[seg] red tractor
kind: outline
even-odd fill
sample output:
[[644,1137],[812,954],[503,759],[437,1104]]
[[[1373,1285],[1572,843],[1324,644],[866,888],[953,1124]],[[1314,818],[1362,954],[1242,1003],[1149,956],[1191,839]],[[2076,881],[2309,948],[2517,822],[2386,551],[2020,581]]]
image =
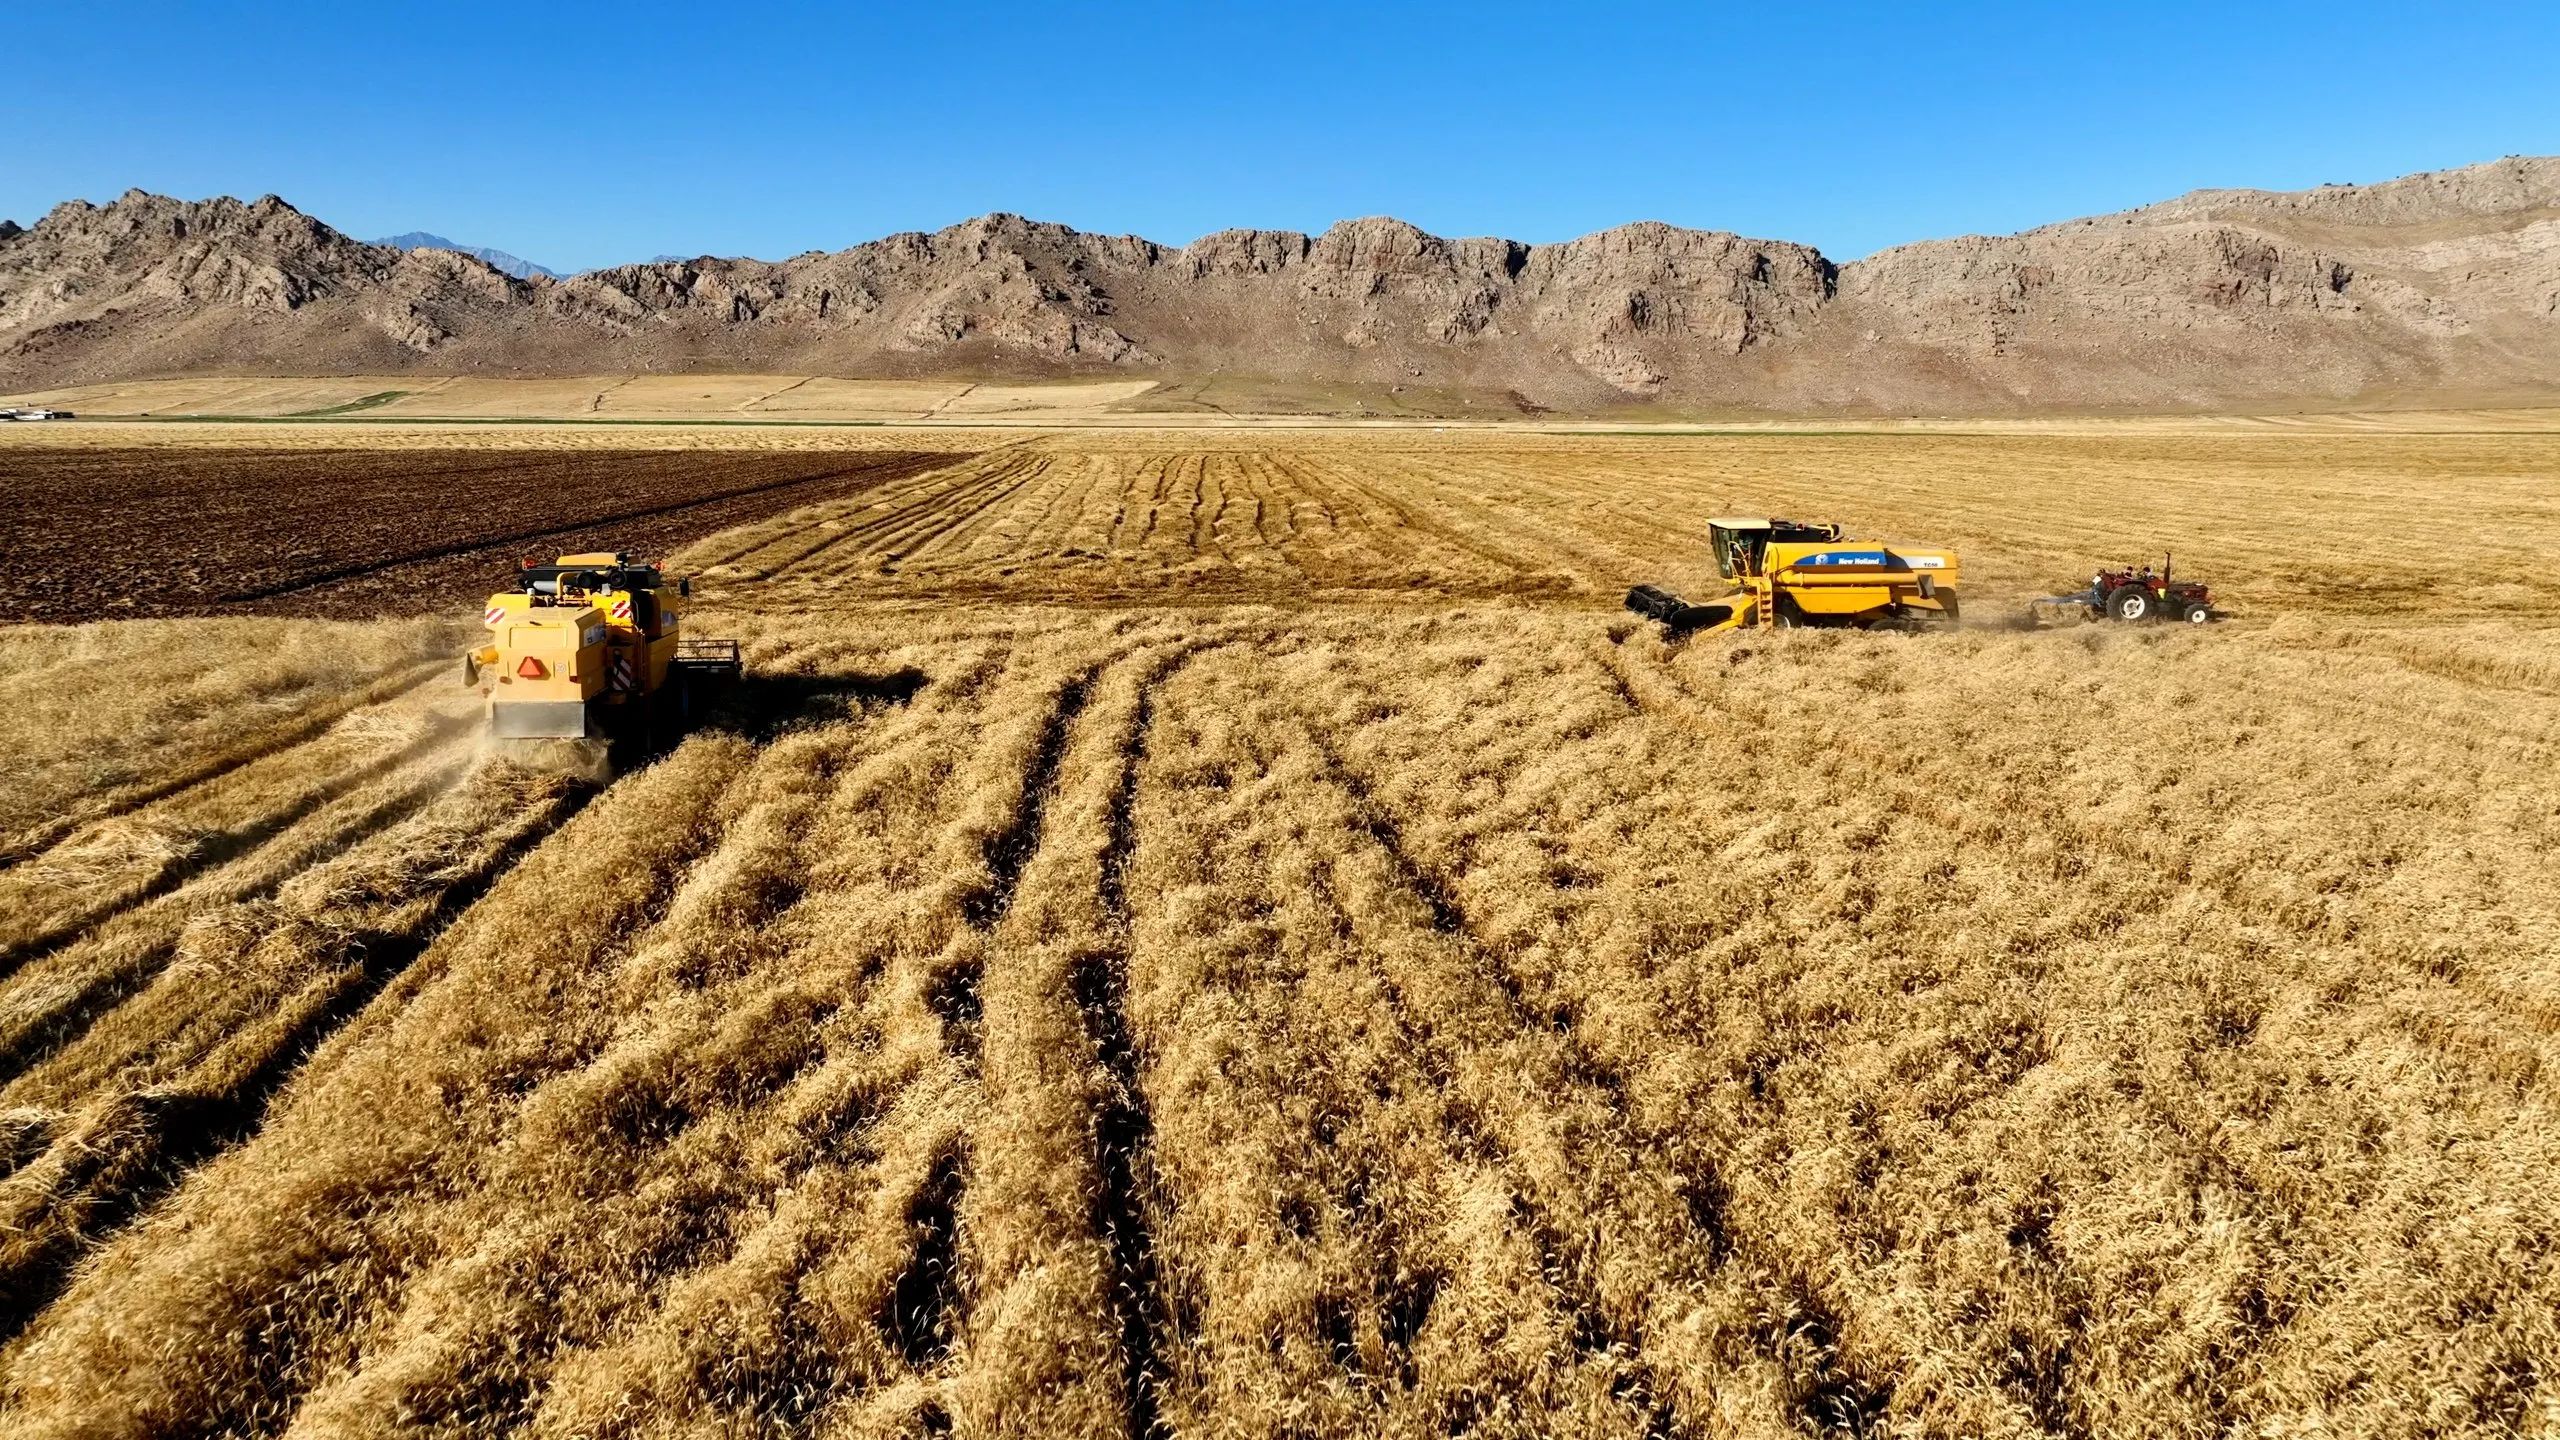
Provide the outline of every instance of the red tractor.
[[2200,582],[2174,580],[2168,555],[2156,570],[2151,566],[2106,568],[2094,573],[2089,588],[2072,594],[2046,597],[2030,603],[2038,618],[2064,608],[2081,610],[2087,618],[2108,618],[2131,622],[2167,618],[2200,625],[2217,618],[2210,589]]

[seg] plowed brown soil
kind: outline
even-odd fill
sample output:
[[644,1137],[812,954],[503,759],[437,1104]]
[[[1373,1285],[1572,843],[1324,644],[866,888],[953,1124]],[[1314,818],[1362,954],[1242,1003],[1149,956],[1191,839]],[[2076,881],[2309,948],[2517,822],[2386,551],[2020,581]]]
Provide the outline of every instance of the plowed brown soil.
[[608,547],[655,555],[707,534],[821,500],[840,498],[948,460],[941,454],[876,451],[773,456],[642,451],[587,455],[516,451],[430,458],[415,452],[29,448],[6,453],[0,496],[0,619],[57,620],[238,613],[349,617],[467,605],[520,557]]

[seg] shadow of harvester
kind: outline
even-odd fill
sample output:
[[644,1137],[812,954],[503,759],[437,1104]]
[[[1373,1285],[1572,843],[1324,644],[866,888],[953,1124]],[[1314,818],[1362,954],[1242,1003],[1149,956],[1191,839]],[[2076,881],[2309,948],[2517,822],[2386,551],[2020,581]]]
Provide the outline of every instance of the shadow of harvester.
[[909,702],[929,680],[923,671],[909,667],[882,673],[749,673],[723,684],[705,699],[699,721],[700,729],[734,734],[758,743],[766,743],[792,730],[844,722],[867,711]]

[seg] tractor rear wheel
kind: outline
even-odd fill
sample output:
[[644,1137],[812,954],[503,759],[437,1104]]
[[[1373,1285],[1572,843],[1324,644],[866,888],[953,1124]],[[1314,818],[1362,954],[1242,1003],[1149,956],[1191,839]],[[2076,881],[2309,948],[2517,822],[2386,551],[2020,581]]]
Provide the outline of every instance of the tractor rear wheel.
[[2111,617],[2121,621],[2139,621],[2149,618],[2153,612],[2153,598],[2149,591],[2138,586],[2128,585],[2119,588],[2107,597],[2106,610]]

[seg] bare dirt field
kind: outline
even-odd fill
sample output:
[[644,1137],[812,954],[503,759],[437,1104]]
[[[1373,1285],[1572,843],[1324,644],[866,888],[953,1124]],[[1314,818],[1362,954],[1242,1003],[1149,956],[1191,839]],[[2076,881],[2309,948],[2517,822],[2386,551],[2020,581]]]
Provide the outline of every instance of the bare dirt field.
[[[23,1436],[2513,1435],[2560,1425],[2560,583],[2560,436],[2252,433],[1629,437],[1168,432],[1010,434],[919,465],[870,449],[773,451],[862,486],[693,541],[705,630],[745,639],[752,679],[683,745],[608,781],[485,751],[447,661],[467,625],[229,617],[0,629],[0,1415]],[[1967,624],[1935,635],[1792,632],[1672,642],[1616,608],[1633,579],[1696,585],[1706,515],[1769,510],[1963,551]],[[2164,547],[2231,600],[2227,625],[2033,630],[2011,623],[2028,596]],[[573,463],[600,488],[662,483],[663,453],[618,457],[583,440],[505,463]]]
[[621,452],[595,457],[526,450],[428,458],[415,452],[163,448],[36,448],[6,456],[0,522],[12,539],[0,552],[0,619],[68,620],[223,613],[267,613],[354,617],[468,607],[517,557],[601,547],[661,554],[695,538],[821,500],[841,498],[955,458],[943,454],[893,451],[790,455]]

